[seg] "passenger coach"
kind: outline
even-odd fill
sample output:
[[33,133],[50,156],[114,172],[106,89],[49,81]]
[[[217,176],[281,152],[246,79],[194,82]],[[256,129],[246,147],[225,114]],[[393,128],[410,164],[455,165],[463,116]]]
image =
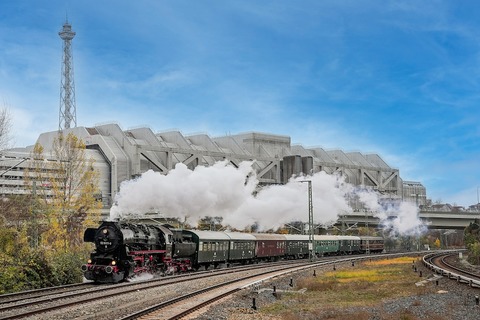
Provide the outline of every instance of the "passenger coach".
[[348,254],[359,253],[360,251],[360,237],[356,236],[337,236],[339,240],[339,250],[340,254]]
[[283,236],[286,238],[286,257],[289,259],[296,259],[307,258],[309,255],[309,240],[308,236],[302,235],[289,235],[287,234]]
[[324,235],[316,235],[314,236],[315,244],[315,253],[317,256],[332,255],[337,255],[340,250],[340,241],[338,240],[338,236]]
[[229,262],[234,263],[240,263],[244,264],[253,262],[255,259],[255,248],[256,238],[251,234],[236,232],[224,232],[229,237],[230,241],[229,256]]
[[183,234],[187,237],[191,237],[193,242],[196,243],[196,256],[194,269],[198,269],[200,266],[204,266],[207,270],[212,264],[215,268],[220,264],[227,262],[228,258],[230,238],[225,233],[209,231],[191,230],[183,230]]
[[264,234],[256,233],[252,234],[256,239],[256,246],[255,253],[257,260],[262,261],[277,261],[281,258],[285,256],[286,246],[286,236],[279,234]]
[[384,239],[383,237],[363,236],[362,235],[361,240],[360,249],[361,253],[369,253],[367,252],[378,253],[383,252],[384,248]]

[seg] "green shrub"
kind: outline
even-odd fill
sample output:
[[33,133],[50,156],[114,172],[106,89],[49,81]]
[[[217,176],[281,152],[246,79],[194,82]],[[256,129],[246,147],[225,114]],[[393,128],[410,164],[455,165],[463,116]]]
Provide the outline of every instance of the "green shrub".
[[81,270],[81,266],[84,262],[83,255],[76,253],[68,252],[59,253],[52,257],[51,266],[55,275],[56,284],[61,285],[76,283],[82,282],[83,278],[83,273]]

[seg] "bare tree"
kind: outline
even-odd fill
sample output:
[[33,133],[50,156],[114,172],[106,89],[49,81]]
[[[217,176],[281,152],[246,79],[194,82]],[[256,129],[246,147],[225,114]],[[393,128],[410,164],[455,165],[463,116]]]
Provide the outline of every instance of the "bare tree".
[[5,105],[4,107],[0,109],[0,150],[2,150],[8,148],[11,141],[11,139],[10,132],[12,123],[11,122],[11,118],[10,113],[7,107]]

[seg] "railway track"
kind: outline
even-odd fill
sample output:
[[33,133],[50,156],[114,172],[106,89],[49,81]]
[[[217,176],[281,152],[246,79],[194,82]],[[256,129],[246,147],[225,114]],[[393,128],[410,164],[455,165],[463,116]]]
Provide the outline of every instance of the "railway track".
[[309,263],[298,267],[281,268],[280,270],[266,271],[259,274],[251,275],[228,281],[206,288],[201,289],[160,303],[122,318],[122,320],[145,319],[178,319],[187,315],[207,305],[217,301],[224,297],[232,294],[258,281],[264,281],[265,279],[285,274],[287,272],[292,272],[303,269],[305,266],[312,267]]
[[[130,305],[135,311],[143,308],[136,307],[135,298],[122,298],[132,294],[140,292],[145,292],[141,299],[162,296],[157,292],[165,288],[164,293],[171,291],[171,295],[166,294],[164,300],[169,300],[179,295],[175,290],[175,286],[183,282],[190,291],[198,291],[206,287],[210,288],[228,281],[251,277],[253,275],[267,271],[271,272],[277,269],[283,270],[299,264],[298,260],[294,261],[251,265],[246,267],[236,267],[191,273],[138,282],[123,283],[115,285],[94,285],[89,283],[31,291],[0,296],[0,319],[15,319],[36,316],[61,319],[78,317],[76,316],[67,317],[63,315],[50,317],[50,313],[58,313],[62,310],[88,309],[90,304],[101,304],[105,301],[125,300],[129,302],[120,305]],[[323,259],[321,263],[336,263],[340,257],[331,257]],[[91,307],[90,309],[105,310],[105,307]],[[92,319],[96,318],[103,312],[96,312]],[[112,312],[105,312],[105,316],[110,316]],[[360,259],[355,256],[348,259]],[[132,313],[128,310],[125,314]],[[223,279],[230,278],[230,280]]]
[[[0,319],[14,319],[23,318],[40,314],[50,311],[102,300],[134,292],[143,291],[153,288],[175,284],[182,282],[190,282],[207,278],[218,277],[239,272],[246,272],[259,269],[281,265],[285,266],[285,262],[273,264],[261,264],[244,267],[236,267],[191,273],[161,278],[145,281],[124,283],[113,285],[94,285],[90,283],[57,287],[5,295],[0,296]],[[296,262],[288,262],[291,264]]]
[[13,303],[19,301],[23,301],[29,299],[33,299],[40,298],[56,294],[62,294],[90,288],[96,286],[91,283],[77,283],[79,284],[74,284],[59,286],[45,288],[25,291],[7,294],[0,295],[0,306],[9,303]]
[[[319,267],[331,266],[337,263],[346,263],[354,265],[354,261],[380,257],[377,255],[373,256],[356,258],[344,258],[313,263],[309,262],[304,263],[294,266],[289,266],[273,270],[266,271],[255,275],[247,276],[229,281],[193,292],[179,296],[167,301],[162,302],[129,315],[121,318],[121,320],[144,319],[165,319],[167,320],[180,319],[196,311],[220,300],[227,296],[246,288],[255,286],[257,284],[273,278],[312,268]],[[380,256],[385,258],[385,255]]]
[[[172,313],[171,320],[180,316],[165,309],[167,304],[171,305],[176,304],[171,310],[182,310],[186,314],[218,299],[223,296],[230,294],[258,281],[263,281],[267,278],[274,277],[286,272],[293,272],[299,268],[312,268],[316,266],[325,266],[346,263],[353,265],[355,261],[360,260],[398,256],[389,254],[375,254],[369,255],[324,257],[313,263],[299,260],[286,261],[210,270],[152,279],[147,281],[132,282],[113,285],[94,285],[90,283],[74,285],[63,288],[59,287],[52,291],[48,290],[41,290],[0,296],[0,319],[13,319],[33,317],[37,318],[60,319],[66,319],[79,318],[84,319],[113,318],[117,319],[135,314],[140,310],[144,310],[151,307],[163,309],[163,314]],[[165,305],[159,307],[159,302]]]
[[467,284],[473,287],[480,288],[480,275],[460,267],[454,265],[448,262],[448,258],[457,255],[459,251],[454,252],[447,252],[430,254],[423,257],[423,265],[437,274],[444,276],[450,279],[456,280],[458,282]]

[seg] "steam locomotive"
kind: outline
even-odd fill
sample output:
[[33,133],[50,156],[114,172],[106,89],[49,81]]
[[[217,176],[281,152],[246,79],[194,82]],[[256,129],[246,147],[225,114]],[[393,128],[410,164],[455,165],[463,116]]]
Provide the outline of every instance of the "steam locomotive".
[[243,264],[261,261],[274,261],[282,259],[292,259],[305,258],[312,254],[317,256],[375,252],[382,252],[384,248],[384,239],[380,237],[332,236],[315,235],[312,249],[308,235],[255,234],[235,232],[223,232],[175,229],[167,225],[134,224],[123,222],[113,222],[105,221],[97,228],[86,228],[83,241],[95,243],[95,248],[86,264],[82,265],[82,270],[86,279],[101,283],[118,283],[140,273],[154,273],[167,274],[197,270],[201,267],[207,269],[211,266],[217,267],[221,264],[241,263]]

